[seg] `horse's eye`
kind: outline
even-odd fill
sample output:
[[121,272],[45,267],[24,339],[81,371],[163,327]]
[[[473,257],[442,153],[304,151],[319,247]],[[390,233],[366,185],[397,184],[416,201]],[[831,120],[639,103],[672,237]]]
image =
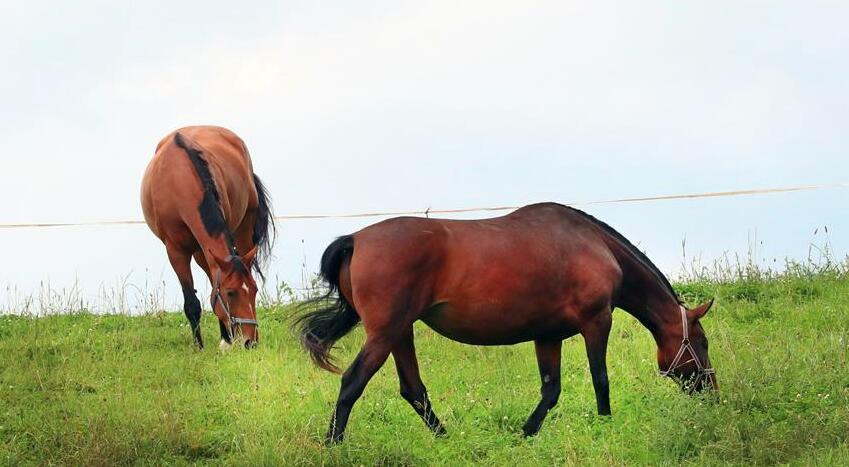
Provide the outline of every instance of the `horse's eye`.
[[234,298],[236,296],[236,292],[231,290],[226,293],[229,299],[230,298]]

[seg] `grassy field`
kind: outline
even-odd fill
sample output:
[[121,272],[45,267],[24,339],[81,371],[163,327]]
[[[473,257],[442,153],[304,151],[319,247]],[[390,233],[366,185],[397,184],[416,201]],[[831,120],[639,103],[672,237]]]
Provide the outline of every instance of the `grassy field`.
[[[114,465],[119,464],[400,465],[709,464],[750,464],[849,465],[849,280],[842,274],[791,275],[769,280],[744,280],[723,284],[697,282],[677,286],[690,304],[715,295],[718,302],[704,324],[711,341],[711,354],[722,389],[717,397],[692,397],[682,394],[672,382],[657,376],[654,344],[648,332],[623,311],[616,311],[609,355],[613,418],[598,418],[581,337],[564,343],[563,394],[537,437],[525,440],[519,429],[537,402],[539,386],[532,344],[495,348],[470,347],[448,341],[422,325],[416,328],[420,366],[437,412],[450,430],[447,439],[434,439],[398,393],[394,367],[389,361],[373,380],[354,409],[345,444],[327,449],[321,442],[338,388],[338,377],[313,368],[288,329],[286,307],[262,311],[262,344],[254,351],[217,349],[217,325],[211,315],[204,315],[205,351],[193,351],[183,315],[170,313],[139,317],[79,314],[38,318],[0,316],[0,464]],[[344,363],[351,360],[364,337],[359,329],[343,340],[337,354]]]

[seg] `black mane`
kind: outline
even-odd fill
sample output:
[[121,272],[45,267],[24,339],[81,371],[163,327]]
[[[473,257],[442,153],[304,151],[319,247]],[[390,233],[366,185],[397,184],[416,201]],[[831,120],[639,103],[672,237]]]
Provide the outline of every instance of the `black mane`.
[[625,237],[609,225],[587,213],[578,209],[564,205],[560,205],[571,210],[591,222],[616,239],[634,255],[639,262],[655,275],[679,304],[684,304],[674,289],[668,279],[652,261],[638,248],[634,245]]
[[248,270],[244,263],[240,257],[236,255],[229,255],[227,258],[236,273],[243,275],[247,275]]
[[186,152],[194,168],[200,179],[203,191],[203,198],[198,208],[205,230],[212,236],[223,234],[232,256],[237,255],[233,238],[223,214],[220,202],[220,196],[214,179],[209,167],[209,164],[200,148],[188,141],[177,131],[174,137],[175,144]]

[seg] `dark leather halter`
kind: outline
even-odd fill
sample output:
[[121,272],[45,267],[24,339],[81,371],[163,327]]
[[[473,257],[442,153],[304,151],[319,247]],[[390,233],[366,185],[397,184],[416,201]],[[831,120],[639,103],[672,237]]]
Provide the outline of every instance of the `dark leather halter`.
[[[693,387],[697,387],[702,378],[715,373],[713,368],[703,366],[698,357],[689,339],[688,322],[685,308],[682,305],[680,308],[681,312],[683,336],[681,346],[672,362],[667,370],[660,372],[661,376],[673,376],[673,372],[677,369],[693,361],[696,366],[696,377],[693,383]],[[682,361],[686,353],[690,353],[690,360]]]
[[216,305],[220,301],[228,321],[228,333],[231,341],[233,337],[233,327],[237,325],[250,324],[259,327],[258,321],[256,319],[252,319],[235,317],[231,315],[229,303],[221,294],[221,270],[219,269],[216,273],[216,277],[214,287],[214,293],[211,302],[213,312]]

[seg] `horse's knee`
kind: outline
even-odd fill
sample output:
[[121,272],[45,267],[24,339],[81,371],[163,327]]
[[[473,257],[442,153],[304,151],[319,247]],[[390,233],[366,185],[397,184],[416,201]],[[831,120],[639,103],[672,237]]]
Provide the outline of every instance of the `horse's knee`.
[[592,379],[594,384],[601,387],[605,387],[609,386],[609,381],[607,372],[606,368],[600,368],[598,371],[592,372]]
[[184,311],[187,317],[192,320],[200,318],[201,312],[201,305],[199,300],[196,296],[193,289],[183,290],[184,296]]
[[561,385],[560,378],[555,375],[545,375],[540,391],[542,401],[550,408],[557,404],[561,391]]
[[195,297],[191,295],[184,303],[184,310],[188,312],[195,313],[201,309],[200,301]]

